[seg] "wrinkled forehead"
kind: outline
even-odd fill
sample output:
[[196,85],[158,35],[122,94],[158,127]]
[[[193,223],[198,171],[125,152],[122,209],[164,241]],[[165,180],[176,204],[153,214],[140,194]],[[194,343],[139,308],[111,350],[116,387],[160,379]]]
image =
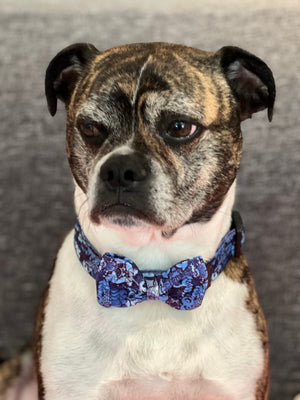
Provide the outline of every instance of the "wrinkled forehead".
[[191,117],[202,120],[203,124],[209,124],[217,116],[220,100],[220,95],[224,90],[225,80],[220,77],[220,73],[212,62],[210,53],[202,52],[198,54],[190,54],[189,50],[183,51],[177,51],[169,49],[163,49],[152,51],[128,51],[116,50],[99,56],[92,65],[86,77],[84,77],[77,89],[73,103],[77,111],[77,115],[88,116],[96,120],[100,119],[104,123],[110,123],[113,112],[124,115],[141,114],[146,118],[156,118],[162,111],[177,114],[189,115]]

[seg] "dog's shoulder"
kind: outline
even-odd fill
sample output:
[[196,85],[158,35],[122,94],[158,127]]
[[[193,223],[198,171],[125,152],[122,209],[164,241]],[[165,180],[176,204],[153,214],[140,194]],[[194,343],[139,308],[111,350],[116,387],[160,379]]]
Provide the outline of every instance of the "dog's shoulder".
[[225,275],[232,280],[241,284],[246,285],[248,292],[246,299],[246,308],[252,315],[254,319],[258,336],[259,336],[264,355],[263,371],[260,378],[257,383],[256,390],[256,394],[257,398],[264,398],[265,394],[269,392],[270,371],[269,360],[269,340],[266,320],[258,299],[254,281],[245,257],[242,255],[238,258],[232,258],[228,264],[224,272]]
[[258,300],[258,296],[256,290],[254,280],[249,267],[246,259],[244,255],[242,255],[238,258],[234,257],[230,260],[225,269],[224,272],[227,277],[236,282],[246,285],[248,292],[246,300],[246,307],[255,317],[256,322],[258,330],[262,335],[265,335],[267,328],[264,315],[262,309]]

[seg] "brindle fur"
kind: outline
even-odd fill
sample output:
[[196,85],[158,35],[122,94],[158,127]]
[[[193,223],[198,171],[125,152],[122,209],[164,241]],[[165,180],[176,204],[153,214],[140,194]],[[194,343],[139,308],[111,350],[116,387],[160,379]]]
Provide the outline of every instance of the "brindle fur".
[[264,350],[264,366],[262,375],[257,383],[256,400],[268,400],[270,375],[269,356],[269,341],[266,321],[256,293],[254,281],[245,258],[242,254],[239,258],[232,258],[227,265],[224,271],[225,274],[231,279],[247,286],[248,290],[248,297],[246,300],[246,307],[254,316],[258,332],[261,338],[262,345]]
[[[41,365],[42,343],[42,334],[45,317],[46,308],[48,303],[48,299],[50,286],[49,283],[54,271],[55,266],[57,259],[55,256],[52,266],[47,286],[44,290],[39,303],[36,315],[32,342],[33,345],[34,370],[38,385],[38,399],[43,400],[45,395],[45,391],[43,379],[41,371]],[[58,247],[57,254],[63,243],[65,238],[61,242],[61,243]]]
[[[90,173],[99,159],[114,149],[131,141],[132,149],[147,154],[161,165],[164,173],[174,182],[172,189],[174,199],[178,199],[178,205],[173,211],[174,216],[179,214],[177,225],[189,222],[209,220],[219,207],[235,177],[240,164],[242,141],[236,102],[222,72],[219,55],[179,46],[163,44],[157,45],[133,45],[111,50],[96,56],[87,67],[72,96],[69,107],[67,127],[67,145],[70,164],[77,183],[86,192]],[[184,145],[170,146],[161,135],[162,121],[167,114],[189,116],[203,127],[203,133]],[[77,128],[77,121],[83,117],[99,119],[109,133],[109,139],[100,147],[87,146]],[[157,219],[157,225],[163,225],[166,221]],[[103,115],[115,117],[104,121]],[[189,221],[183,220],[187,214],[191,216]],[[207,159],[211,165],[207,171]],[[194,212],[190,215],[191,204]],[[207,172],[211,176],[207,180]]]
[[34,359],[35,371],[37,379],[38,385],[38,396],[39,400],[43,400],[44,398],[45,392],[42,375],[41,370],[41,364],[42,342],[42,331],[45,315],[45,310],[47,305],[48,299],[49,288],[49,284],[48,284],[41,298],[38,308],[36,317],[34,333],[33,337],[34,347]]

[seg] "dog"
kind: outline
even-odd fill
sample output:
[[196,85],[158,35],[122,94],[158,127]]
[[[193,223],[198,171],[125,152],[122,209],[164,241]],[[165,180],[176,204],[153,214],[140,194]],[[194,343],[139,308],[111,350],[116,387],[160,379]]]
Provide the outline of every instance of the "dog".
[[76,227],[66,237],[57,255],[53,273],[39,309],[35,332],[35,362],[38,384],[38,400],[217,400],[267,400],[269,390],[269,357],[267,325],[255,291],[254,282],[241,249],[244,238],[243,225],[238,213],[232,211],[235,197],[236,178],[240,164],[242,149],[241,122],[256,112],[267,109],[269,122],[272,118],[276,91],[272,72],[263,61],[250,53],[237,47],[227,46],[216,52],[208,52],[180,45],[161,43],[131,44],[100,52],[92,44],[80,43],[69,46],[56,55],[47,68],[45,84],[49,112],[55,116],[58,98],[65,104],[67,113],[66,142],[68,159],[74,180],[75,191]]

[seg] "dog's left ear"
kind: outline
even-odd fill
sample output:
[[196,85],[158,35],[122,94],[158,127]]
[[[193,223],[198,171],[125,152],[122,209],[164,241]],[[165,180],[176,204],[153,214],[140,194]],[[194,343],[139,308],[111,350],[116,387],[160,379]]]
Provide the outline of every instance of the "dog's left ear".
[[238,101],[239,107],[239,112],[241,121],[251,117],[253,113],[260,111],[266,108],[268,109],[268,120],[272,120],[275,97],[276,93],[275,84],[272,72],[266,64],[260,59],[252,54],[245,51],[237,47],[228,46],[220,49],[216,54],[221,57],[221,66],[234,95]]
[[53,116],[55,115],[57,108],[57,99],[62,100],[67,106],[69,102],[73,91],[77,82],[80,77],[83,70],[96,55],[100,53],[93,45],[86,43],[78,43],[67,47],[58,53],[52,60],[47,68],[45,82],[45,89],[49,112]]

